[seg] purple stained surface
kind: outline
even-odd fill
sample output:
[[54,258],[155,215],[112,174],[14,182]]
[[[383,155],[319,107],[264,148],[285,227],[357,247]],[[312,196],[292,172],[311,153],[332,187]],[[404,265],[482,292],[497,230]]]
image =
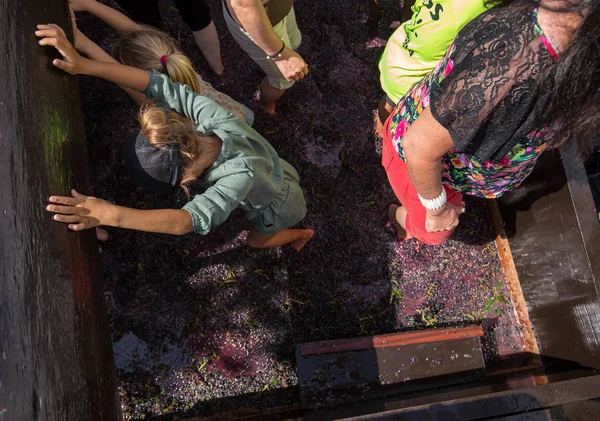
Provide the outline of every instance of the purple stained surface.
[[[281,155],[298,169],[308,205],[308,215],[301,225],[315,229],[316,236],[299,255],[288,249],[256,251],[245,246],[246,219],[239,211],[207,237],[192,235],[177,237],[109,229],[111,238],[103,247],[103,270],[125,419],[149,419],[165,414],[203,414],[248,406],[275,407],[299,402],[293,346],[304,342],[360,336],[483,320],[486,328],[485,355],[488,361],[520,351],[522,346],[512,307],[497,301],[486,311],[486,305],[493,296],[508,298],[483,202],[467,199],[467,210],[454,236],[442,247],[429,247],[413,240],[399,245],[386,225],[387,207],[395,199],[380,164],[381,142],[373,133],[373,112],[380,97],[377,63],[384,41],[391,33],[397,8],[383,18],[380,28],[381,39],[368,40],[364,29],[367,1],[328,0],[312,1],[296,0],[296,15],[304,38],[300,51],[310,65],[310,76],[285,94],[278,105],[279,115],[274,119],[257,111],[255,126],[274,146]],[[123,92],[108,83],[82,76],[81,84],[92,163],[93,194],[122,205],[143,208],[182,207],[184,198],[154,197],[134,188],[120,161],[120,149],[125,132],[135,127],[136,107]],[[252,99],[261,77],[260,71],[241,53],[224,26],[218,0],[209,1],[219,30],[226,74],[215,78],[193,43],[192,35],[174,11],[171,1],[161,1],[170,33],[179,38],[202,75],[219,89],[255,109]],[[102,22],[82,13],[78,22],[81,30],[107,50],[115,37]]]

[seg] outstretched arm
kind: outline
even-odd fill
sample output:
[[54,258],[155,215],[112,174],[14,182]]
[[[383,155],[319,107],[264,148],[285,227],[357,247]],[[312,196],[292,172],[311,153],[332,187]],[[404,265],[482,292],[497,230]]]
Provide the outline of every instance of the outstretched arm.
[[97,17],[116,30],[120,32],[133,32],[141,30],[142,27],[120,12],[95,0],[69,0],[71,8],[75,11],[85,11]]
[[192,231],[192,218],[189,212],[175,209],[141,210],[114,205],[104,200],[79,194],[76,190],[71,190],[72,197],[51,196],[48,200],[52,203],[46,207],[48,211],[55,213],[54,220],[68,224],[71,230],[78,231],[102,225],[131,229],[140,231],[180,235],[186,234]]
[[[101,62],[118,64],[118,61],[116,60],[91,40],[76,27],[75,22],[73,22],[74,32],[75,46],[77,50],[84,53],[92,60]],[[146,99],[145,95],[137,91],[121,86],[120,87],[140,106]]]
[[43,46],[52,46],[56,48],[63,57],[63,60],[55,59],[52,64],[70,74],[83,74],[98,77],[114,83],[120,86],[140,92],[145,90],[149,83],[150,77],[147,71],[115,63],[107,63],[81,57],[67,39],[62,29],[58,26],[53,24],[47,25],[38,25],[38,29],[35,33],[38,37],[42,38],[38,43]]

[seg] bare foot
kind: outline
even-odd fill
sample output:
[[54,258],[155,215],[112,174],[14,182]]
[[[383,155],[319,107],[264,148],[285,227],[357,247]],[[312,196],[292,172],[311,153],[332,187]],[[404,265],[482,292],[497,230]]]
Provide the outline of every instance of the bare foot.
[[260,99],[259,98],[258,103],[261,109],[267,114],[271,116],[276,116],[276,107],[275,103],[268,104],[262,103],[264,102]]
[[290,242],[290,246],[296,250],[298,252],[302,251],[301,250],[306,244],[309,240],[313,238],[314,234],[314,230],[310,229],[305,229],[304,231],[305,233],[301,238],[291,243]]
[[388,209],[388,218],[395,230],[399,241],[401,242],[413,238],[411,234],[402,227],[398,221],[396,215],[399,206],[395,205],[396,204],[391,204]]
[[107,241],[109,237],[108,233],[105,229],[97,227],[96,228],[96,235],[98,240],[101,241]]

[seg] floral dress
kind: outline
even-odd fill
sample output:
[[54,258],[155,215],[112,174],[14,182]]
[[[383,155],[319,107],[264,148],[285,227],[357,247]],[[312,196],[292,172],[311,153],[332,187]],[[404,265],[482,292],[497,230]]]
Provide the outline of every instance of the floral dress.
[[[519,186],[531,172],[538,158],[548,146],[554,132],[546,128],[536,128],[534,110],[540,110],[543,82],[557,57],[554,49],[537,24],[537,9],[526,14],[528,19],[508,24],[511,14],[519,15],[520,9],[498,8],[483,13],[462,31],[434,70],[414,86],[406,96],[401,99],[388,120],[388,125],[393,144],[401,159],[405,160],[402,144],[403,137],[411,123],[430,105],[435,119],[449,131],[456,147],[442,158],[442,182],[458,192],[486,198],[495,198]],[[462,65],[457,76],[454,72],[459,61]],[[508,86],[504,94],[499,94],[503,86]],[[514,39],[514,34],[518,34],[519,45]]]
[[246,122],[248,125],[252,126],[254,118],[253,112],[247,107],[232,98],[226,94],[217,90],[209,83],[203,80],[198,73],[197,77],[199,84],[200,91],[197,93],[208,98],[216,102],[239,119]]

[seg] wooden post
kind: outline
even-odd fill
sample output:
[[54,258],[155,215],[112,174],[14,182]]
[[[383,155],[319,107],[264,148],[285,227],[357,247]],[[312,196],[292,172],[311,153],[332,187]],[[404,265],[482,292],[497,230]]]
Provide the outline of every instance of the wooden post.
[[82,233],[69,232],[66,225],[54,222],[45,208],[50,194],[67,195],[72,186],[90,192],[84,130],[77,78],[52,67],[51,60],[57,56],[51,47],[40,47],[34,34],[37,23],[58,23],[72,39],[72,32],[66,0],[0,0],[0,30],[2,34],[0,45],[0,420],[5,421],[63,420],[68,421],[112,421],[121,419],[113,356],[100,272],[97,244],[93,230]]

